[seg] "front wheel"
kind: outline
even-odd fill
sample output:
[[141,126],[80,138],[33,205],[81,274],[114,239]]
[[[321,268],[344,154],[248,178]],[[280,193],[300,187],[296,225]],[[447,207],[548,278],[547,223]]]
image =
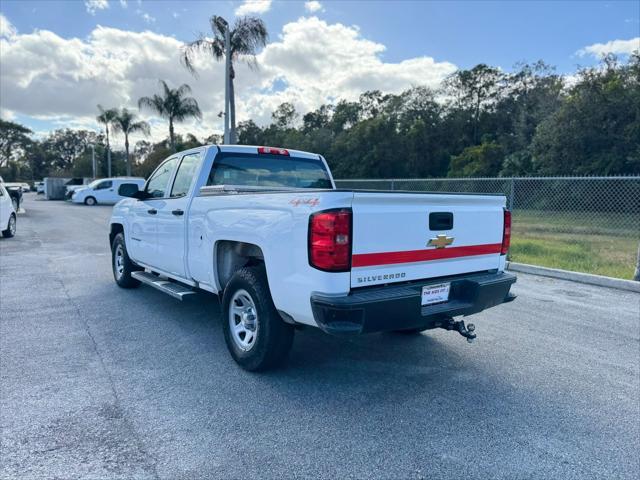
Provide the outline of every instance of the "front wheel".
[[95,198],[90,196],[91,197],[87,197],[84,201],[85,205],[92,206],[96,205],[97,203],[96,199]]
[[115,237],[112,244],[112,268],[115,281],[122,288],[135,288],[139,286],[140,282],[131,276],[132,272],[141,270],[141,268],[134,264],[129,257],[126,248],[124,237],[123,233],[118,233]]
[[224,291],[223,300],[223,328],[226,344],[234,360],[244,369],[250,371],[262,371],[278,366],[284,362],[292,345],[294,333],[293,326],[285,323],[274,306],[268,287],[266,272],[263,266],[243,267],[232,277]]
[[8,222],[7,229],[3,231],[2,232],[3,237],[8,238],[14,237],[16,233],[16,218],[15,214],[11,214]]

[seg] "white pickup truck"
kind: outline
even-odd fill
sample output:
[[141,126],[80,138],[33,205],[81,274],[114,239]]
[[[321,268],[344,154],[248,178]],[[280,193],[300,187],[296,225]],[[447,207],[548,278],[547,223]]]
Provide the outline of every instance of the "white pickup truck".
[[469,340],[475,339],[474,328],[453,317],[466,316],[515,299],[509,291],[516,277],[504,271],[510,240],[511,217],[502,195],[481,195],[337,190],[326,162],[321,155],[279,148],[213,145],[173,154],[154,171],[140,191],[137,184],[122,183],[118,192],[127,198],[115,205],[109,227],[114,279],[124,289],[145,283],[180,299],[204,290],[222,298],[224,338],[234,360],[246,370],[264,370],[283,362],[291,346],[295,329],[308,324],[331,334],[355,334],[386,331],[415,332],[433,328],[456,330]]

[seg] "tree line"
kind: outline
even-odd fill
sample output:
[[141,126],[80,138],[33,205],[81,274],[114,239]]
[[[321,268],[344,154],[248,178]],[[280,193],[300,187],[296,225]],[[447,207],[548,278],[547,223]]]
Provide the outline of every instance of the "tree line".
[[[609,55],[598,66],[580,69],[572,76],[561,76],[543,62],[518,65],[511,74],[484,64],[452,73],[438,90],[417,85],[397,95],[372,90],[361,94],[357,101],[342,100],[305,113],[297,112],[291,103],[283,103],[273,112],[270,124],[262,126],[250,119],[237,124],[238,144],[279,146],[316,152],[325,156],[337,178],[389,178],[566,175],[605,175],[640,174],[640,56],[637,52],[623,62]],[[8,180],[29,180],[51,175],[91,176],[91,152],[88,146],[94,144],[99,161],[99,176],[107,176],[108,135],[85,130],[58,129],[42,139],[35,139],[27,127],[0,119],[0,174]],[[125,135],[125,152],[113,151],[112,175],[125,175],[129,163],[133,174],[145,176],[174,151],[222,141],[216,133],[204,138],[175,134],[173,123],[189,117],[201,118],[196,99],[186,96],[190,91],[187,85],[172,89],[162,81],[162,94],[140,99],[140,107],[149,107],[169,121],[169,137],[161,142],[138,141],[129,153],[128,134],[134,130],[147,131],[127,110],[115,110],[115,118],[102,123]]]

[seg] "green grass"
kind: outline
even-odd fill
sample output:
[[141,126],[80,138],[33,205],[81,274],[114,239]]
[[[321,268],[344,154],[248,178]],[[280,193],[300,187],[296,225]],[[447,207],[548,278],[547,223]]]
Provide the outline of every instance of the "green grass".
[[513,229],[510,256],[511,261],[581,272],[590,273],[626,279],[631,279],[635,268],[640,233],[636,226],[639,220],[635,217],[622,214],[570,214],[554,212],[536,212],[515,210],[513,220]]

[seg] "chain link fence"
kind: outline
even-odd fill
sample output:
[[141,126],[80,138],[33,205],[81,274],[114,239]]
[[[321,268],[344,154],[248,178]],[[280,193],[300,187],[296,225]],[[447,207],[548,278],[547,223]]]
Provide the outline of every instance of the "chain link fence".
[[640,238],[640,176],[622,177],[532,177],[510,178],[450,178],[428,179],[372,179],[336,180],[338,188],[362,190],[469,193],[503,193],[507,199],[507,205],[513,213],[513,240],[511,252],[511,260],[520,262],[629,279],[633,277]]

